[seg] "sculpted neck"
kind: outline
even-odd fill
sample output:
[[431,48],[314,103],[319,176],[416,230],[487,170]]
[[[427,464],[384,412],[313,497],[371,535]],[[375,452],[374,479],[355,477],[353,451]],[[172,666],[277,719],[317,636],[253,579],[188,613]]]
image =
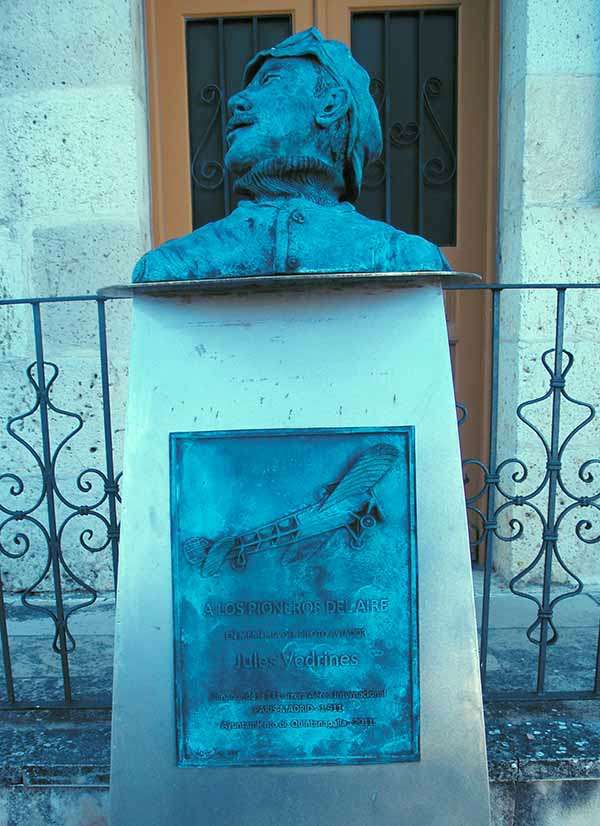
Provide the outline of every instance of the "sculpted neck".
[[256,165],[235,182],[234,191],[246,195],[256,201],[277,199],[304,198],[323,205],[334,205],[339,203],[344,187],[342,175],[331,165],[319,159],[307,156],[288,158],[275,158],[264,161]]

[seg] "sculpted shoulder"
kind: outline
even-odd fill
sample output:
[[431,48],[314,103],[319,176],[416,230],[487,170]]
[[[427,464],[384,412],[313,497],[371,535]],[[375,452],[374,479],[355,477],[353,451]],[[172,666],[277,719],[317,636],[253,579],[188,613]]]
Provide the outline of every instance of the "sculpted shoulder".
[[354,210],[351,216],[346,217],[347,229],[356,237],[360,238],[363,245],[374,247],[374,262],[378,271],[415,271],[419,270],[442,271],[450,271],[451,267],[443,254],[435,244],[420,236],[407,233],[384,222],[371,219]]
[[189,277],[191,258],[191,251],[194,244],[193,237],[197,234],[195,232],[180,238],[169,240],[158,247],[148,252],[140,258],[135,266],[132,277],[134,283],[149,281],[182,280]]
[[208,224],[183,237],[166,242],[141,258],[133,271],[133,282],[141,282],[223,277],[227,275],[244,276],[270,271],[273,240],[271,233],[275,211],[262,209],[243,201],[228,217]]
[[[210,251],[215,248],[216,244],[223,243],[223,235],[227,236],[227,228],[223,226],[227,219],[205,225],[189,234],[166,242],[142,256],[137,263],[134,269],[132,279],[134,283],[150,281],[185,280],[196,277],[198,253],[202,252],[204,257],[210,258]],[[210,270],[210,262],[207,260],[205,269]]]
[[393,257],[397,264],[398,271],[416,270],[451,271],[451,266],[437,245],[420,236],[406,233],[396,229],[392,237]]

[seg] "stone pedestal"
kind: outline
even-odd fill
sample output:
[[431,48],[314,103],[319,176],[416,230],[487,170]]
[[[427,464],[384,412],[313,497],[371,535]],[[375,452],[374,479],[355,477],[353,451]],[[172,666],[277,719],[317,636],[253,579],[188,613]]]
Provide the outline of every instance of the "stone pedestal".
[[[148,286],[135,290],[116,638],[111,787],[112,826],[324,826],[376,826],[486,826],[489,822],[488,788],[473,595],[455,409],[440,276],[279,278]],[[413,425],[415,433],[421,718],[420,760],[367,765],[231,768],[177,767],[176,745],[170,509],[169,433],[285,428],[387,428]]]

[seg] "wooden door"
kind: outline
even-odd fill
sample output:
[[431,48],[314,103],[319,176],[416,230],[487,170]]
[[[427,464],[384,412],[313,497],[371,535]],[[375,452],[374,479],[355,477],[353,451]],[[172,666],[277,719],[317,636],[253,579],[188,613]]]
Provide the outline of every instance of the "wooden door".
[[[373,77],[372,91],[380,109],[384,138],[384,157],[368,170],[358,207],[365,214],[427,237],[441,246],[454,269],[477,272],[492,281],[495,270],[496,141],[498,0],[459,0],[453,3],[370,0],[162,0],[146,0],[151,133],[153,240],[155,245],[229,213],[236,202],[223,164],[226,99],[240,88],[244,63],[259,48],[266,48],[291,33],[316,24],[326,37],[346,42]],[[461,428],[462,456],[483,458],[487,455],[488,301],[479,293],[447,293],[446,307],[457,400],[468,409],[468,418]]]

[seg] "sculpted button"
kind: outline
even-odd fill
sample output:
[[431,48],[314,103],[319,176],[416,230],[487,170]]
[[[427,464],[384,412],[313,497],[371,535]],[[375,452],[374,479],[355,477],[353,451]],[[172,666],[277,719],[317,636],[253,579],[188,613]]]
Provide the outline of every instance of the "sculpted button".
[[299,210],[295,210],[291,215],[292,220],[297,223],[304,223],[305,221],[305,216]]
[[299,264],[299,259],[294,256],[290,256],[287,260],[287,268],[290,270],[294,270],[298,268]]

